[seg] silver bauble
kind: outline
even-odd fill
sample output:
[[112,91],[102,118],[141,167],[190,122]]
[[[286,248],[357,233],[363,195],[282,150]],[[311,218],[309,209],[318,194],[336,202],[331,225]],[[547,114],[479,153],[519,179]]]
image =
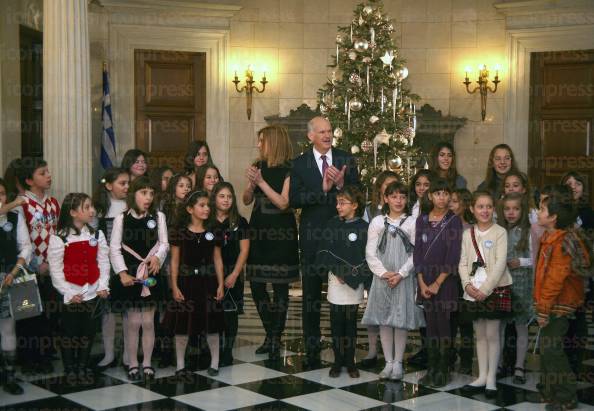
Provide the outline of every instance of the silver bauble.
[[391,158],[388,162],[388,167],[391,171],[395,171],[399,169],[402,165],[402,161],[401,157],[397,155],[392,160]]
[[399,80],[403,80],[407,78],[409,73],[408,69],[406,67],[402,67],[399,71],[398,69],[397,75],[399,79]]
[[359,39],[354,42],[354,49],[359,52],[362,52],[368,49],[369,45],[368,41],[364,39]]
[[372,151],[373,147],[373,144],[370,140],[366,139],[361,144],[361,148],[364,152],[368,153]]
[[373,115],[369,118],[369,122],[372,124],[375,124],[378,120],[379,122],[379,117],[378,117],[374,115]]
[[362,169],[360,173],[361,176],[364,177],[368,174],[368,170],[366,169]]
[[352,154],[356,154],[360,152],[360,148],[356,145],[353,145],[351,148],[351,152]]
[[356,60],[357,56],[356,52],[354,51],[350,51],[348,54],[349,59],[353,60],[352,61]]
[[341,128],[337,127],[334,131],[333,133],[334,137],[338,138],[342,138],[343,134],[343,130]]
[[340,44],[342,44],[343,40],[342,36],[341,34],[337,34],[336,37],[336,42]]
[[370,57],[366,57],[362,58],[363,63],[369,64],[372,61]]
[[328,111],[328,107],[324,104],[320,104],[319,107],[319,109],[322,114],[326,114]]
[[367,14],[368,15],[372,13],[373,12],[373,8],[370,6],[365,6],[363,9],[363,13]]
[[349,106],[352,111],[357,112],[361,110],[363,106],[362,102],[358,99],[355,97],[349,102]]

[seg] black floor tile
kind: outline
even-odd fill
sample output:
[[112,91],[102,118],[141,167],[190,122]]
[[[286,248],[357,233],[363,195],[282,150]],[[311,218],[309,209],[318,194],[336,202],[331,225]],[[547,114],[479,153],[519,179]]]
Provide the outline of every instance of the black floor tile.
[[136,383],[140,386],[149,390],[168,397],[172,397],[212,389],[224,387],[228,385],[222,382],[214,380],[198,374],[190,374],[179,378],[174,376],[159,378],[149,383]]
[[289,374],[295,374],[314,369],[318,369],[327,367],[331,365],[331,363],[325,361],[321,361],[319,365],[314,368],[308,368],[306,362],[306,357],[303,355],[294,355],[290,356],[287,356],[277,361],[265,360],[252,363],[258,365],[268,368],[281,372]]
[[117,385],[124,384],[124,382],[106,375],[104,374],[97,373],[83,378],[63,376],[47,378],[43,378],[30,382],[33,384],[57,394],[62,395],[80,392],[98,388],[102,388]]
[[259,381],[255,381],[239,385],[237,386],[275,399],[281,399],[303,395],[327,390],[333,388],[318,383],[306,380],[290,375]]
[[44,399],[5,406],[0,406],[0,411],[25,411],[48,410],[75,411],[91,411],[90,409],[67,399],[57,396]]
[[343,390],[374,399],[375,400],[391,403],[411,399],[438,392],[429,388],[415,384],[404,382],[380,381],[374,381],[372,382],[364,383],[340,388]]

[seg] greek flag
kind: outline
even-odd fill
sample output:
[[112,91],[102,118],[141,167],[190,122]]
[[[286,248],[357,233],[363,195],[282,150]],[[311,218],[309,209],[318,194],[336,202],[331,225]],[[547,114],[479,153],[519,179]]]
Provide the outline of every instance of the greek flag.
[[102,118],[103,128],[101,148],[101,163],[103,168],[107,169],[116,165],[115,135],[113,130],[109,83],[109,78],[106,65],[103,66],[103,90],[102,113]]

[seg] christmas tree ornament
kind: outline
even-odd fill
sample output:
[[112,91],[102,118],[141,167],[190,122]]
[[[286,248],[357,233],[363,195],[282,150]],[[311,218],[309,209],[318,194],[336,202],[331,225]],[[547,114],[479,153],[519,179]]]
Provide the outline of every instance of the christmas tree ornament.
[[361,110],[363,106],[362,102],[356,97],[353,97],[349,103],[349,106],[351,110],[357,112]]
[[416,133],[415,129],[409,126],[410,127],[406,127],[403,131],[403,135],[406,140],[410,142],[411,141],[415,138]]
[[368,41],[364,39],[359,39],[354,42],[354,49],[358,52],[362,52],[368,49],[369,45]]
[[373,147],[373,143],[370,140],[366,139],[361,143],[361,148],[363,151],[364,152],[368,153],[372,151]]
[[399,81],[401,81],[407,78],[409,73],[407,68],[406,67],[402,67],[397,73],[397,78],[398,76]]
[[357,58],[357,53],[354,51],[350,51],[348,54],[349,59],[353,61],[355,61]]
[[408,141],[404,135],[402,131],[399,131],[395,133],[394,136],[395,141],[403,145],[407,145],[408,143]]
[[379,10],[377,10],[376,13],[376,17],[379,19],[383,18],[382,17],[381,11]]
[[[372,26],[372,28],[370,28],[370,45],[371,48],[375,48],[375,30]],[[371,45],[372,43],[373,45],[372,47]]]
[[360,15],[358,21],[359,26],[362,26],[364,24],[364,20],[362,16],[363,15]]
[[396,156],[388,161],[388,168],[392,171],[396,171],[401,168],[402,164],[402,160],[400,156],[396,155],[398,156]]
[[333,138],[332,142],[332,146],[335,147],[337,146],[338,142],[339,141],[335,138]]
[[368,174],[368,170],[366,169],[362,169],[360,173],[361,176],[364,177]]
[[358,154],[360,152],[360,148],[356,145],[353,145],[351,148],[351,153],[354,154]]
[[378,120],[379,122],[379,117],[378,117],[374,115],[373,115],[369,118],[369,122],[372,124],[375,124]]
[[341,34],[340,33],[336,35],[336,42],[340,44],[342,44],[343,40],[343,38]]
[[343,131],[340,127],[336,127],[338,128],[335,128],[333,133],[334,137],[338,138],[338,139],[343,137]]
[[372,7],[368,5],[363,8],[363,13],[367,14],[365,15],[369,15],[373,12],[373,8]]
[[387,66],[391,66],[394,56],[393,51],[386,51],[384,55],[380,58],[384,65]]
[[389,32],[392,32],[394,29],[394,27],[392,23],[388,24],[387,28]]
[[371,58],[367,56],[367,57],[362,58],[362,62],[366,64],[370,64],[372,60]]
[[349,77],[349,81],[354,84],[361,86],[362,81],[358,73],[351,73]]
[[426,159],[423,167],[426,171],[427,170],[429,169],[429,166],[427,161]]
[[374,141],[377,141],[379,145],[380,144],[383,144],[388,145],[390,140],[391,135],[387,132],[385,128],[382,131],[375,136]]
[[322,114],[326,114],[328,111],[328,107],[324,104],[320,104],[319,107],[319,109]]

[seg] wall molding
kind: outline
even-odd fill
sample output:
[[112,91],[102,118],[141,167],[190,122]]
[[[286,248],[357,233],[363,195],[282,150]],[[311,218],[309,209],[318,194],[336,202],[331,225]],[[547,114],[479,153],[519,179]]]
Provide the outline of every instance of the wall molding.
[[534,52],[574,50],[594,49],[594,25],[578,25],[572,26],[516,29],[506,30],[506,43],[509,79],[509,84],[505,98],[505,110],[504,139],[506,143],[510,145],[516,154],[519,167],[523,170],[528,170],[529,111],[530,67],[530,55]]
[[227,68],[229,48],[229,31],[225,30],[141,25],[115,24],[111,23],[109,29],[109,58],[111,70],[111,93],[114,110],[114,122],[117,144],[117,152],[119,160],[126,150],[134,147],[135,141],[134,63],[134,49],[171,50],[206,53],[206,136],[213,156],[223,175],[229,176],[229,98]]

